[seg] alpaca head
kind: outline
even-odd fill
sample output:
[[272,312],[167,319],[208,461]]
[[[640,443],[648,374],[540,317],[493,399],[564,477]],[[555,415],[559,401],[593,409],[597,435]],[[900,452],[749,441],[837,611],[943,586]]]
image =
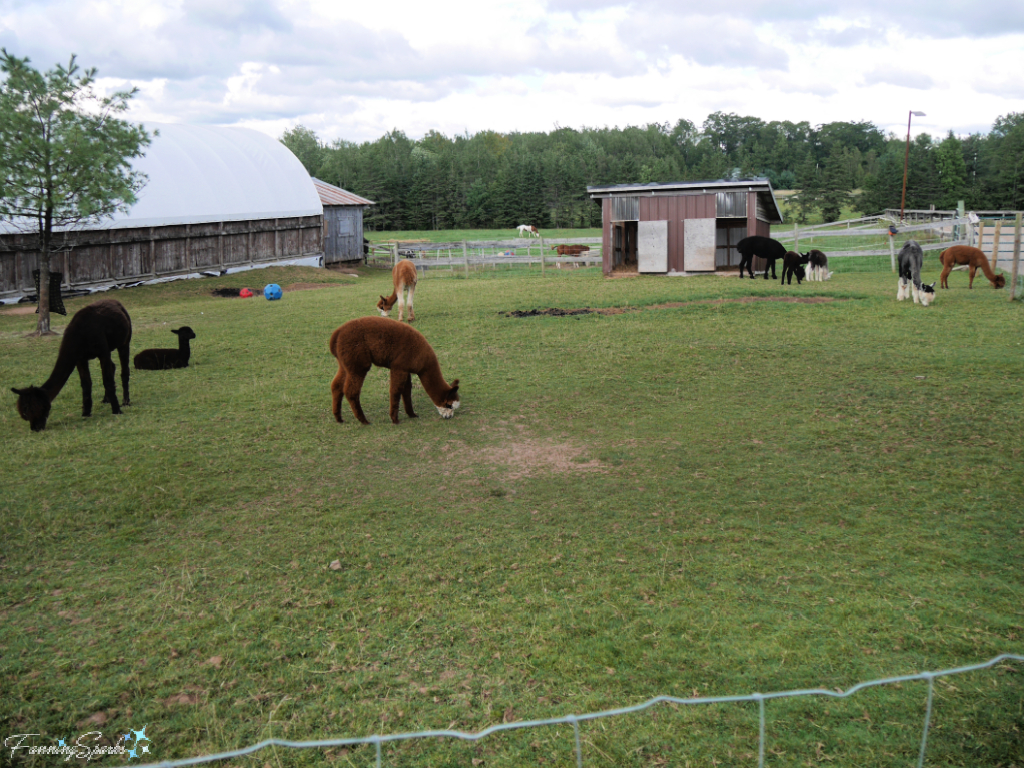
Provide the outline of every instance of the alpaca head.
[[1004,288],[1006,284],[1006,280],[1004,274],[997,274],[992,284],[994,288],[999,289]]
[[32,431],[41,431],[45,428],[51,408],[51,402],[44,390],[38,387],[33,386],[23,389],[12,388],[12,392],[18,395],[17,410],[23,419],[29,421]]
[[380,299],[376,305],[382,317],[388,317],[391,309],[395,303],[383,296],[380,296]]
[[449,388],[445,393],[440,404],[434,404],[443,419],[448,419],[452,418],[454,414],[454,410],[460,407],[460,402],[458,390],[459,380],[455,379],[451,384]]
[[798,283],[806,278],[806,271],[803,266],[798,265],[795,269],[795,274],[798,279]]
[[929,285],[922,283],[919,294],[921,303],[923,306],[927,306],[933,301],[936,296],[935,289],[936,281]]
[[187,326],[184,326],[178,329],[172,329],[171,332],[179,336],[179,340],[188,340],[195,339],[196,335],[191,327]]

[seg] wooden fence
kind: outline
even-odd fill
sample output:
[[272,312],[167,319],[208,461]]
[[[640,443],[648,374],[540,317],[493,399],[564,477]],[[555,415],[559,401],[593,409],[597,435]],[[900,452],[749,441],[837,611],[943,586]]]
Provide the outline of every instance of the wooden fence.
[[[496,268],[500,265],[539,265],[542,272],[548,267],[601,265],[602,261],[601,248],[602,239],[597,237],[570,239],[556,239],[534,238],[528,241],[521,238],[517,239],[486,241],[465,241],[440,243],[406,242],[373,245],[366,263],[390,268],[401,259],[411,259],[418,269],[428,270],[432,268],[446,267],[452,270],[460,266],[466,273],[471,269]],[[558,255],[555,251],[559,245],[586,245],[592,249],[579,256]]]
[[[55,235],[63,239],[63,248],[51,257],[50,270],[63,274],[62,288],[68,290],[130,284],[149,279],[207,271],[225,272],[230,268],[314,255],[323,253],[322,216],[236,221],[127,229],[104,229],[76,231]],[[0,298],[35,293],[32,271],[38,269],[39,255],[38,235],[2,234],[0,238]]]

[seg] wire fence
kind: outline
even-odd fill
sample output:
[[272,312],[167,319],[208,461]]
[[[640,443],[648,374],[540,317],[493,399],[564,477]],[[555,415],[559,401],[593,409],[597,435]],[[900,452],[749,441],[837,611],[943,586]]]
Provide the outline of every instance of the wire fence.
[[497,724],[474,733],[446,729],[384,735],[302,741],[268,739],[248,747],[215,754],[142,765],[137,768],[176,768],[242,757],[271,746],[299,749],[316,749],[370,745],[375,747],[377,768],[382,767],[382,744],[423,739],[447,738],[468,741],[478,741],[498,732],[562,725],[572,725],[576,766],[582,768],[583,756],[579,723],[637,713],[664,703],[690,706],[735,703],[757,703],[759,716],[758,768],[764,767],[766,740],[766,702],[775,699],[821,696],[837,699],[847,698],[864,689],[915,681],[928,682],[927,699],[917,766],[922,768],[926,754],[929,730],[933,715],[934,683],[935,679],[988,669],[1005,661],[1024,661],[1024,655],[1002,654],[986,662],[944,670],[879,679],[857,684],[847,690],[807,689],[769,693],[753,693],[745,695],[692,698],[681,698],[662,695],[636,705],[578,715],[571,714],[553,718]]

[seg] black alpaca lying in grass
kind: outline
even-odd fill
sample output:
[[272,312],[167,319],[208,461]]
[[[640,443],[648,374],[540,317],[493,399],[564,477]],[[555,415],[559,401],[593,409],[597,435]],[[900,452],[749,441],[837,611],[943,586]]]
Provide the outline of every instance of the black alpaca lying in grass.
[[783,259],[783,273],[780,283],[786,283],[791,284],[794,274],[797,278],[799,286],[806,275],[803,265],[810,263],[810,255],[802,255],[793,251],[787,251]]
[[763,278],[768,279],[769,266],[772,274],[772,279],[776,279],[775,260],[784,258],[787,250],[779,241],[763,236],[749,236],[739,241],[736,246],[737,251],[741,254],[740,271],[739,277],[743,277],[744,266],[747,270],[749,275],[753,279],[752,263],[754,256],[759,257],[767,261]]
[[121,364],[121,375],[124,406],[130,405],[129,386],[129,347],[132,334],[131,320],[123,305],[115,300],[104,300],[88,305],[75,313],[65,331],[51,376],[39,387],[32,386],[22,389],[11,389],[18,396],[17,409],[22,418],[29,421],[32,431],[40,431],[45,428],[52,404],[76,368],[79,373],[83,398],[82,417],[90,417],[92,407],[92,384],[88,363],[90,359],[99,358],[105,395],[102,402],[111,404],[113,415],[121,412],[116,393],[115,376],[116,367],[111,358],[111,351],[117,349]]
[[188,367],[190,356],[190,340],[196,338],[194,331],[188,325],[178,329],[170,330],[179,337],[179,349],[145,349],[134,357],[134,364],[136,369],[145,370],[158,370]]

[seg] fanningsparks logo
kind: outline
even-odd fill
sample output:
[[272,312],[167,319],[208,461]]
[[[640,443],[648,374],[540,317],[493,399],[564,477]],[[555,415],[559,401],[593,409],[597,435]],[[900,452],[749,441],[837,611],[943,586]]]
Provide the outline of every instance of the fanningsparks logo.
[[90,760],[109,755],[127,755],[129,761],[134,758],[139,758],[144,754],[150,753],[150,739],[145,735],[148,724],[140,731],[132,730],[125,734],[119,734],[115,744],[95,744],[104,738],[101,731],[93,731],[82,734],[71,742],[67,737],[49,740],[54,743],[44,745],[33,743],[34,738],[42,738],[40,734],[17,734],[7,737],[4,742],[4,748],[10,748],[12,760],[19,750],[25,750],[27,755],[50,755],[63,757],[66,762],[72,758]]

